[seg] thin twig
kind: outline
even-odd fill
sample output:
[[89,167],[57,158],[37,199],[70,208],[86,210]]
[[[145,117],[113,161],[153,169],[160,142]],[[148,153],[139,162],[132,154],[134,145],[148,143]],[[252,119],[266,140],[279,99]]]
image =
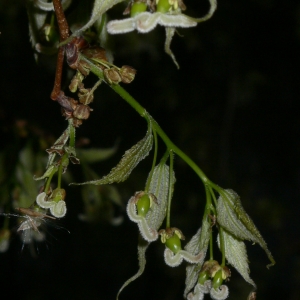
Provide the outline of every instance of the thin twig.
[[[61,0],[53,0],[53,4],[59,28],[60,36],[60,42],[64,41],[66,39],[70,36],[70,32],[68,24],[62,7]],[[52,100],[57,100],[58,97],[61,91],[62,72],[63,68],[64,52],[64,47],[60,47],[58,53],[55,78],[54,86],[50,97],[51,97]]]
[[55,80],[53,89],[51,93],[51,99],[56,101],[61,91],[62,72],[63,70],[64,51],[64,49],[65,48],[61,47],[58,52],[57,63],[56,67]]

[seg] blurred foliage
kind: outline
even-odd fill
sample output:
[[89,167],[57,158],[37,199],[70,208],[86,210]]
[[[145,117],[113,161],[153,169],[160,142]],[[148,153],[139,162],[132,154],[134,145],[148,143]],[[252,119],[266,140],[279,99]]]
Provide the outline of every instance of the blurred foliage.
[[[298,105],[299,89],[300,5],[298,1],[261,0],[235,1],[220,1],[214,18],[192,29],[179,31],[183,37],[176,36],[171,44],[181,68],[178,72],[171,60],[163,51],[164,32],[161,27],[146,35],[134,33],[114,37],[111,43],[116,63],[132,65],[138,72],[135,80],[128,88],[129,92],[141,102],[176,143],[201,166],[207,175],[222,186],[232,188],[240,194],[245,208],[260,229],[278,264],[270,271],[264,268],[268,261],[259,247],[250,248],[251,276],[258,285],[258,299],[298,299],[299,268],[300,263],[299,222],[299,128]],[[5,292],[12,298],[33,299],[51,299],[55,294],[57,299],[114,299],[117,290],[126,279],[135,272],[137,264],[135,255],[137,235],[135,226],[126,220],[121,227],[113,227],[107,223],[90,225],[79,221],[77,215],[83,210],[79,187],[70,187],[68,192],[74,204],[64,222],[71,235],[53,232],[56,240],[46,242],[50,249],[42,252],[37,259],[31,258],[25,250],[20,254],[21,247],[17,240],[12,240],[12,250],[0,256],[0,279]],[[0,0],[0,28],[1,100],[0,104],[1,152],[5,149],[15,149],[18,142],[24,145],[28,142],[26,136],[16,141],[12,132],[17,120],[27,120],[57,137],[66,126],[58,106],[49,97],[53,83],[56,56],[43,58],[36,65],[28,36],[28,23],[24,0]],[[93,147],[112,147],[120,137],[120,147],[115,157],[96,166],[98,175],[105,175],[125,150],[142,137],[146,128],[141,119],[116,95],[103,85],[96,91],[91,118],[77,132],[78,137],[88,137]],[[163,264],[161,245],[152,245],[148,254],[148,263],[145,274],[122,294],[121,299],[182,299],[185,268],[171,269]],[[188,238],[192,235],[201,222],[204,194],[195,175],[178,158],[175,162],[177,180],[172,208],[173,218]],[[151,162],[145,161],[120,188],[124,204],[135,191],[142,189]],[[233,274],[229,287],[231,292],[230,299],[245,299],[249,289],[238,274]],[[207,9],[205,1],[185,1],[189,15],[197,16]],[[10,157],[4,162],[9,166],[19,153],[9,150]],[[114,13],[120,15],[125,6],[120,3]],[[72,19],[72,9],[79,3],[74,3],[67,12]],[[80,178],[77,169],[73,169],[75,176]]]

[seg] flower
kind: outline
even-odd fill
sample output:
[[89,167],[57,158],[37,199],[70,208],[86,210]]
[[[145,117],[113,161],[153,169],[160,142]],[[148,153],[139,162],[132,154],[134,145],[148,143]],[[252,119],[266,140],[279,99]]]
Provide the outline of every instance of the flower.
[[185,260],[190,263],[195,264],[193,263],[198,263],[204,258],[204,254],[201,250],[197,255],[195,255],[185,250],[182,250],[181,245],[181,241],[179,240],[184,240],[185,238],[182,233],[179,229],[174,227],[175,228],[169,228],[160,230],[159,233],[161,236],[161,240],[166,246],[164,253],[164,257],[166,264],[172,267],[175,267],[181,264],[183,260]]
[[129,219],[137,224],[139,228],[140,232],[142,236],[146,241],[151,242],[156,241],[158,237],[158,233],[155,228],[150,228],[146,216],[148,212],[152,207],[153,203],[157,203],[156,197],[152,194],[141,191],[142,192],[136,192],[134,196],[130,198],[127,207],[127,212]]
[[[121,34],[130,32],[136,30],[140,33],[146,33],[151,31],[158,25],[164,26],[166,29],[166,33],[165,52],[171,56],[175,64],[179,69],[179,66],[170,48],[170,46],[176,27],[184,28],[195,27],[200,22],[208,20],[213,14],[217,6],[216,0],[209,0],[210,4],[209,12],[203,18],[192,18],[180,12],[186,8],[181,0],[156,0],[156,4],[152,1],[140,1],[131,2],[125,13],[130,12],[132,17],[121,20],[114,20],[107,23],[107,32],[111,34]],[[146,11],[148,5],[151,12]]]
[[229,291],[227,286],[226,285],[222,285],[216,289],[212,287],[212,283],[211,280],[206,280],[203,284],[197,283],[197,284],[194,289],[194,292],[189,293],[187,297],[188,300],[203,300],[204,298],[204,294],[208,294],[209,293],[211,297],[211,299],[218,300],[223,300],[227,298],[229,294]]
[[36,203],[42,208],[48,209],[49,208],[52,215],[58,218],[61,218],[65,216],[67,210],[66,205],[64,200],[63,200],[65,196],[65,191],[62,189],[57,189],[52,192],[52,193],[49,198],[54,200],[48,202],[48,197],[46,193],[44,192],[40,193],[37,197],[36,199]]

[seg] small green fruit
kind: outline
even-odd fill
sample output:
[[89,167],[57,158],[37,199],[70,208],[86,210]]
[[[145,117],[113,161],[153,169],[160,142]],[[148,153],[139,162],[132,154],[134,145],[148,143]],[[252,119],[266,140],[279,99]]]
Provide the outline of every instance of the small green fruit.
[[217,271],[213,279],[212,286],[215,289],[219,288],[222,285],[223,281],[223,270],[221,269],[218,271]]
[[150,198],[148,194],[144,194],[138,201],[136,205],[137,205],[138,216],[139,215],[145,217],[150,208],[151,204],[151,202]]
[[181,241],[177,234],[175,232],[174,235],[165,241],[167,242],[165,243],[168,248],[175,254],[182,249],[181,246]]
[[131,7],[130,13],[130,17],[133,17],[140,13],[145,12],[147,8],[147,7],[146,3],[142,2],[134,2],[132,6]]
[[200,272],[198,279],[198,282],[201,286],[202,285],[209,279],[209,275],[208,272],[204,271]]
[[170,2],[169,4],[169,0],[159,0],[157,5],[156,10],[158,12],[165,13],[169,11],[171,7]]

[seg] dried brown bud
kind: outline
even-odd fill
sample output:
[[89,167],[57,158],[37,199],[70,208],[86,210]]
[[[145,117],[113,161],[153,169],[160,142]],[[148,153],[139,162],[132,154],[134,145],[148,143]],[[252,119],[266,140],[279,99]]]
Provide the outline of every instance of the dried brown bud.
[[71,82],[69,86],[69,90],[74,93],[74,91],[75,93],[78,87],[80,89],[83,85],[82,81],[84,78],[83,74],[80,72],[78,70],[72,79]]
[[129,66],[125,65],[126,66],[122,66],[119,72],[120,76],[121,76],[121,80],[122,82],[127,84],[131,83],[134,79],[135,78],[136,70],[133,68]]
[[90,91],[93,89],[81,89],[79,93],[78,92],[79,100],[82,104],[83,104],[87,105],[93,101],[94,97],[94,96],[93,92]]
[[108,83],[113,84],[111,83],[115,84],[119,84],[117,83],[121,82],[121,77],[118,70],[115,68],[113,67],[109,69],[105,69],[103,72],[105,77],[108,82]]
[[63,109],[69,112],[73,112],[76,107],[77,103],[77,101],[72,98],[68,97],[61,91],[57,98],[57,102],[60,104]]
[[105,49],[101,47],[95,46],[93,47],[92,47],[85,49],[82,50],[82,54],[83,54],[87,57],[94,60],[99,61],[107,61]]
[[71,68],[76,69],[78,68],[79,60],[79,51],[89,46],[86,40],[82,37],[75,37],[72,41],[65,46],[65,50],[67,61],[68,64]]
[[90,112],[90,107],[82,104],[79,104],[74,111],[73,114],[74,117],[80,120],[84,120],[89,118]]
[[[83,122],[83,121],[76,118],[73,118],[73,126],[75,127],[79,127]],[[71,160],[71,159],[70,157],[71,162],[75,163]]]

